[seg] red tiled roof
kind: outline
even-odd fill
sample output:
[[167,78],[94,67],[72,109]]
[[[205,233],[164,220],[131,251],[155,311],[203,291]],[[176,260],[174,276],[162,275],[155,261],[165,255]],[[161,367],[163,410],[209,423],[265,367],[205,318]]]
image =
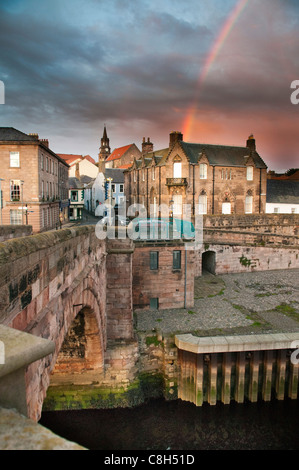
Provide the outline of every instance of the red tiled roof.
[[86,155],[82,158],[85,159],[94,164],[96,164],[95,160],[89,155]]
[[82,155],[72,154],[58,154],[59,156],[69,164],[71,165],[74,162],[79,159],[79,160],[83,160],[85,159],[94,164],[96,163],[94,159],[89,155],[85,155],[84,158]]
[[121,158],[124,154],[133,144],[131,144],[118,148],[114,149],[114,150],[110,156],[105,160],[107,161],[111,161],[116,160]]
[[58,156],[64,160],[69,164],[73,163],[74,161],[79,159],[82,160],[83,158],[83,156],[82,155],[70,154],[57,154]]
[[123,165],[116,167],[119,169],[127,169],[131,167],[132,165],[132,163],[128,163],[130,164]]

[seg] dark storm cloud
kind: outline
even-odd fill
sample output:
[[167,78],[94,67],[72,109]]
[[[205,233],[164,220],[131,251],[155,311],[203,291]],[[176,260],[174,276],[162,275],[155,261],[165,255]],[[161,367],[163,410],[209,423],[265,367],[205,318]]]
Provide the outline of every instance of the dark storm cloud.
[[[111,146],[127,145],[126,134],[130,141],[138,140],[148,131],[156,134],[156,142],[163,134],[166,138],[170,130],[180,130],[189,106],[197,106],[200,118],[207,121],[206,129],[222,128],[217,124],[235,120],[238,113],[241,119],[259,120],[259,128],[271,118],[271,114],[279,112],[284,122],[284,134],[291,143],[295,108],[290,102],[290,82],[298,77],[298,2],[277,0],[250,0],[229,34],[212,64],[205,80],[201,83],[201,76],[205,62],[237,0],[189,1],[171,0],[134,0],[127,2],[120,0],[56,0],[39,2],[35,0],[3,0],[0,5],[0,79],[5,83],[6,103],[1,109],[0,125],[14,125],[25,132],[39,130],[47,136],[62,134],[76,138],[73,131],[80,126],[80,140],[76,142],[84,147],[84,134],[86,141],[102,128],[105,121],[117,139]],[[59,140],[64,146],[63,151],[75,152],[74,148],[67,150],[68,141]],[[81,152],[92,152],[86,146]],[[272,133],[267,127],[267,137]],[[216,139],[221,140],[220,132]],[[98,140],[92,144],[98,146]]]

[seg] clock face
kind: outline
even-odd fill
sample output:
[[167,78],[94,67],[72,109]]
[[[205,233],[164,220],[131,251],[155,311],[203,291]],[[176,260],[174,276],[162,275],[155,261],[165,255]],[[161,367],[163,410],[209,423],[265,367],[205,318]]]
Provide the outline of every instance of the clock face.
[[107,151],[110,149],[106,148],[106,152]]

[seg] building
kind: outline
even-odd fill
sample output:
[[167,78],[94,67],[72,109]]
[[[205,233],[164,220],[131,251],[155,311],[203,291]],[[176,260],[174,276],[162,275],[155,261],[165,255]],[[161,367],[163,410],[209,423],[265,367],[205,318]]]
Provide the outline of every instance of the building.
[[106,126],[104,126],[103,136],[101,139],[101,145],[99,151],[99,161],[98,163],[100,172],[101,171],[103,171],[105,166],[105,162],[109,156],[111,152],[109,140],[107,133]]
[[90,212],[94,215],[97,207],[105,202],[105,177],[102,172],[98,172],[97,177],[91,180],[90,183],[85,186],[84,195],[84,206],[86,210]]
[[84,156],[75,154],[58,154],[58,156],[68,163],[69,167],[69,177],[73,177],[80,178],[80,176],[88,176],[92,178],[96,178],[98,171],[98,167],[95,161],[91,156],[87,155]]
[[241,147],[184,142],[182,132],[170,132],[169,147],[154,152],[151,142],[143,140],[143,144],[147,144],[140,159],[135,158],[131,167],[125,170],[125,184],[126,198],[129,204],[138,203],[144,205],[149,216],[151,206],[153,215],[159,215],[159,206],[164,205],[174,215],[180,216],[183,212],[184,205],[188,204],[188,209],[193,217],[197,214],[229,214],[264,213],[266,204],[267,176],[267,167],[257,152],[254,136],[250,136],[245,145]]
[[267,186],[266,213],[274,213],[291,214],[289,213],[299,214],[299,181],[294,180],[282,179],[268,179]]
[[1,180],[2,200],[1,215],[3,224],[25,224],[32,225],[34,232],[40,232],[51,229],[68,220],[69,201],[68,196],[68,173],[69,165],[49,148],[48,140],[39,138],[37,134],[26,134],[11,127],[0,127],[0,148],[1,170],[0,176]]
[[105,167],[112,169],[114,168],[125,169],[130,167],[135,159],[141,159],[141,152],[134,143],[125,146],[114,149],[112,153],[105,161]]
[[119,168],[117,169],[105,169],[106,191],[106,199],[108,198],[109,182],[111,182],[111,192],[112,200],[115,205],[119,205],[125,201],[124,180],[124,170]]
[[69,213],[69,218],[72,222],[72,220],[81,220],[83,216],[84,200],[84,188],[85,186],[78,178],[72,177],[69,180],[69,198],[70,202]]

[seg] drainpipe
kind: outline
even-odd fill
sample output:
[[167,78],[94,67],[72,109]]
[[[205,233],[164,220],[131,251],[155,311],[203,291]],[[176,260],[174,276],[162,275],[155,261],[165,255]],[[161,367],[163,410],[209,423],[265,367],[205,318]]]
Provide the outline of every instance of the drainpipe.
[[215,184],[215,166],[213,166],[213,188],[212,203],[212,213],[214,216],[214,200]]
[[184,282],[185,280],[184,291],[184,307],[186,310],[186,297],[187,281],[187,251],[188,251],[185,246],[185,277]]
[[261,170],[262,170],[260,167],[260,181],[259,196],[259,213],[261,213],[261,198],[262,186],[261,182],[262,176]]

